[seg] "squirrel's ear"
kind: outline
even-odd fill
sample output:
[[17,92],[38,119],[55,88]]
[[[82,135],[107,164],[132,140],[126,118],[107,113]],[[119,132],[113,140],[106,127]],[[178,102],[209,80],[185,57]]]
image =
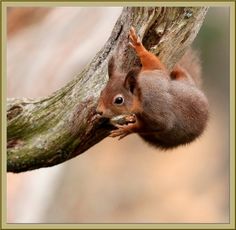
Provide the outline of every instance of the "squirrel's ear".
[[112,56],[108,62],[108,73],[110,79],[114,74],[114,57]]
[[126,76],[124,83],[125,88],[129,90],[132,93],[134,93],[134,90],[136,86],[137,82],[137,77],[140,71],[140,69],[139,68],[135,68],[135,69],[130,70]]

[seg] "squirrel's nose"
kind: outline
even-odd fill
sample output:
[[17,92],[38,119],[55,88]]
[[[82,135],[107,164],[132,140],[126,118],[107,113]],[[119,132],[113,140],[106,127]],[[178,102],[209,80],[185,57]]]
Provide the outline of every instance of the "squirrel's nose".
[[103,111],[102,111],[97,108],[96,111],[97,114],[102,115],[103,113]]

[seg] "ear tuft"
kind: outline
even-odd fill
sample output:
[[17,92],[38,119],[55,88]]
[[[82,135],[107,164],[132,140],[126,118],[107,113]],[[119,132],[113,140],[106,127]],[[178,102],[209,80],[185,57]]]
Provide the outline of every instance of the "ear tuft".
[[108,62],[108,73],[110,79],[114,74],[114,56],[112,56]]
[[131,69],[126,76],[124,84],[125,88],[127,89],[133,94],[137,84],[137,77],[140,71],[140,68],[133,68],[135,69]]

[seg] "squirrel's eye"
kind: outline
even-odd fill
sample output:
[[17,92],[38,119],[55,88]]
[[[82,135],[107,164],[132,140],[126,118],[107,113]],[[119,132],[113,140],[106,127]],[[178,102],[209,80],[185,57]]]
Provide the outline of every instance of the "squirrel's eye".
[[114,104],[120,105],[123,104],[124,100],[123,96],[121,95],[119,95],[115,97],[114,100]]

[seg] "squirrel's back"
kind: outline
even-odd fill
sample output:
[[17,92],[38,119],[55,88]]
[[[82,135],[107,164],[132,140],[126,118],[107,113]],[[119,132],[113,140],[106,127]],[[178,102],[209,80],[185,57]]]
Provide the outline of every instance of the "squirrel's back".
[[[172,148],[182,144],[189,143],[201,134],[205,128],[208,117],[208,103],[206,98],[199,88],[201,85],[201,67],[199,57],[197,52],[190,49],[181,59],[178,63],[179,66],[185,70],[188,76],[188,80],[173,80],[167,77],[167,76],[163,71],[157,70],[141,72],[138,79],[139,86],[142,90],[140,99],[142,103],[143,112],[141,118],[150,131],[157,131],[150,135],[149,133],[145,134],[141,133],[140,136],[152,145],[165,149]],[[192,80],[196,83],[192,84]]]

